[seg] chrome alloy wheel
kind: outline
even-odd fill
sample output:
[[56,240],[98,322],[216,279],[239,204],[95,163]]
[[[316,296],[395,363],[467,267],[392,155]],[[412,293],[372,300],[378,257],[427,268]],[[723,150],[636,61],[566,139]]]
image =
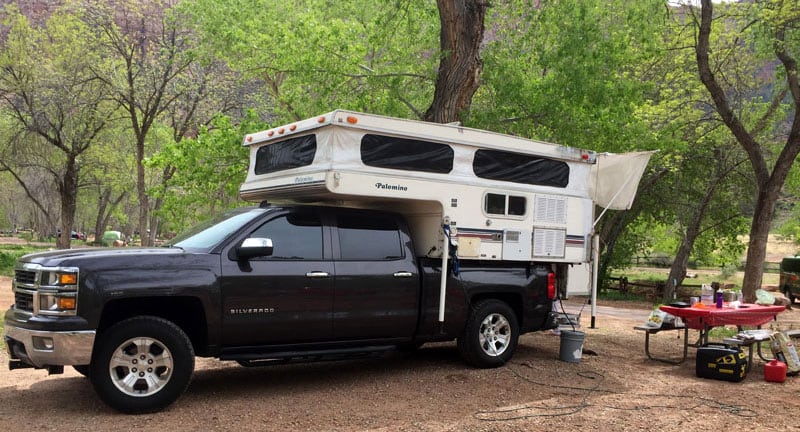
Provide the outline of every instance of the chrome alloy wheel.
[[489,315],[482,321],[479,332],[479,343],[481,348],[486,355],[493,357],[502,355],[508,347],[511,337],[511,326],[506,318],[502,315],[498,313],[494,313]]
[[170,350],[159,340],[148,337],[138,337],[127,340],[116,348],[109,363],[109,371],[113,384],[125,395],[136,397],[147,397],[159,392],[170,380],[174,367],[174,361]]

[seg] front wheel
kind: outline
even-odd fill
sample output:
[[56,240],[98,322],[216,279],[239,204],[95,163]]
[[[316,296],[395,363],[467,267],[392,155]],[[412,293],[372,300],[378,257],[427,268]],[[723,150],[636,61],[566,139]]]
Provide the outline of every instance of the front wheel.
[[194,353],[190,340],[180,328],[171,322],[158,317],[144,316],[129,319],[116,324],[101,336],[94,353],[90,370],[90,377],[95,390],[104,402],[118,411],[131,414],[155,412],[174,402],[185,390],[190,382],[194,367]]
[[489,368],[502,366],[512,357],[518,343],[519,329],[515,313],[506,303],[493,299],[480,301],[472,307],[466,325],[462,334],[458,339],[458,348],[465,361],[473,366],[481,368]]

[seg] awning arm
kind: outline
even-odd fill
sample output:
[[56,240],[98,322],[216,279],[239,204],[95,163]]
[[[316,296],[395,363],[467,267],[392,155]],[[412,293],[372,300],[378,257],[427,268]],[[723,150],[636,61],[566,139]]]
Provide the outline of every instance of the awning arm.
[[593,230],[599,221],[604,215],[608,210],[614,202],[625,189],[628,184],[635,178],[642,178],[636,175],[632,175],[627,178],[625,182],[618,190],[612,198],[608,203],[603,209],[599,216],[596,218],[592,225]]

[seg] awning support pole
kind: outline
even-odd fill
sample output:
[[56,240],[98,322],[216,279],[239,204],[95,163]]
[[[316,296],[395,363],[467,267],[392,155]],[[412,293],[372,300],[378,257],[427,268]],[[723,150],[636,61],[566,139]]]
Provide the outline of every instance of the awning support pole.
[[592,238],[592,276],[591,299],[591,328],[595,329],[597,309],[598,274],[599,262],[599,234],[594,234]]
[[445,217],[443,228],[444,232],[442,254],[441,274],[440,287],[439,312],[438,321],[443,324],[445,317],[445,309],[446,287],[448,272],[449,244],[449,217]]

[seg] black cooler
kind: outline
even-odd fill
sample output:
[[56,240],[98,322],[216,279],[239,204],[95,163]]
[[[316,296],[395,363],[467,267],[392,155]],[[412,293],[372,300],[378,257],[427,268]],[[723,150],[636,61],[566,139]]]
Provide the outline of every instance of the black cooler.
[[723,344],[709,344],[697,349],[696,364],[696,374],[698,377],[714,379],[735,382],[740,382],[746,377],[749,367],[747,355],[738,347],[729,347]]

